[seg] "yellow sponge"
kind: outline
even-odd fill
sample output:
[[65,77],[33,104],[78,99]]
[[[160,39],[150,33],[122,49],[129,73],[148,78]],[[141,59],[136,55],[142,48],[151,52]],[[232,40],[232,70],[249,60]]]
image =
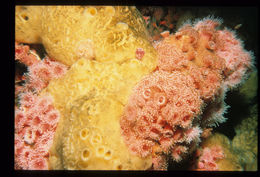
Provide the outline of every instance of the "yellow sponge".
[[[49,84],[40,94],[48,93],[53,96],[55,108],[59,110],[61,115],[49,156],[49,169],[94,169],[98,170],[102,169],[117,170],[123,169],[142,170],[148,169],[152,165],[151,157],[141,158],[131,154],[125,145],[121,136],[119,120],[133,87],[146,75],[153,71],[157,65],[157,52],[149,42],[143,19],[135,7],[85,6],[28,6],[26,7],[16,6],[16,39],[18,42],[35,43],[42,43],[50,57],[71,67],[62,78],[51,80]],[[142,51],[142,57],[135,52]]]
[[[43,44],[49,56],[69,66],[73,64],[77,60],[82,57],[96,60],[102,62],[116,62],[121,63],[136,57],[135,56],[136,48],[142,48],[145,52],[143,59],[147,64],[151,63],[154,58],[156,52],[150,44],[148,40],[148,33],[145,28],[144,21],[138,11],[135,7],[128,7],[120,6],[116,7],[106,6],[100,6],[96,7],[90,6],[27,6],[26,7],[16,6],[16,22],[15,29],[16,33],[15,37],[18,42],[39,43],[39,42]],[[28,16],[27,20],[23,19]]]
[[41,30],[40,32],[41,26],[41,21],[39,20],[41,15],[42,9],[43,6],[33,6],[33,8],[30,6],[16,6],[15,11],[15,40],[19,42],[30,43],[41,43]]
[[146,169],[151,166],[151,157],[144,158],[142,159],[136,156],[131,155],[121,137],[119,121],[120,115],[123,109],[123,105],[111,97],[94,97],[90,96],[85,96],[75,101],[75,102],[68,113],[68,117],[65,124],[66,128],[63,139],[63,151],[61,156],[63,160],[64,169],[80,169],[103,170],[127,170]]
[[[133,59],[120,65],[116,63],[106,64],[91,60],[87,60],[82,58],[72,65],[70,69],[63,78],[51,81],[46,89],[41,93],[48,92],[53,96],[55,107],[60,110],[61,116],[50,155],[50,165],[51,169],[137,169],[148,169],[151,165],[151,157],[141,158],[131,155],[124,143],[120,133],[119,120],[124,107],[135,84],[151,71],[141,61]],[[85,163],[82,156],[86,157],[91,154],[91,158]],[[101,141],[102,138],[102,143],[96,144],[92,141]],[[110,158],[111,154],[112,161],[105,160]],[[80,160],[80,164],[76,163]]]

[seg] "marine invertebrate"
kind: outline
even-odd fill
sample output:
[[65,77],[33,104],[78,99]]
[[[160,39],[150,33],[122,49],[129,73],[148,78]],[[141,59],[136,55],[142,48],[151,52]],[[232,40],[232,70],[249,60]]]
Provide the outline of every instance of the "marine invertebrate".
[[[258,113],[257,108],[257,104],[253,104],[250,108],[248,117],[244,119],[236,126],[234,128],[236,134],[234,138],[230,140],[225,136],[221,134],[217,133],[213,134],[209,138],[204,140],[201,144],[201,148],[197,149],[197,159],[194,165],[193,169],[200,170],[207,170],[207,169],[199,167],[199,161],[201,161],[202,153],[207,149],[205,148],[210,148],[216,146],[220,146],[223,151],[224,156],[222,159],[214,160],[215,167],[219,167],[214,170],[226,170],[224,171],[233,170],[253,171],[257,170],[257,161],[256,154],[258,153],[257,142],[257,115]],[[247,85],[247,82],[243,83]]]
[[225,135],[217,133],[215,133],[201,143],[200,148],[197,149],[195,154],[194,159],[191,163],[191,170],[208,171],[239,171],[243,170],[243,168],[240,162],[240,157],[233,151],[231,142]]
[[36,52],[29,49],[31,48],[27,45],[24,45],[20,44],[17,42],[15,42],[15,60],[19,60],[20,62],[26,64],[24,65],[30,66],[35,63],[39,62],[38,54],[37,56],[35,53]]
[[256,70],[254,70],[249,76],[247,80],[243,83],[239,89],[239,94],[243,96],[244,100],[244,102],[249,103],[253,103],[253,101],[257,98],[258,80],[258,71]]
[[[239,58],[236,64],[246,60],[248,63],[242,66],[244,71],[239,79],[235,81],[233,77],[225,72],[229,69],[230,59],[237,57],[233,55],[226,57],[218,53],[223,45],[227,45],[229,40],[223,41],[219,31],[215,29],[222,21],[210,18],[205,18],[194,23],[194,25],[186,24],[182,27],[173,35],[165,36],[164,40],[153,44],[158,51],[159,57],[158,67],[156,71],[140,81],[132,93],[120,122],[123,135],[126,143],[134,154],[138,154],[142,157],[153,154],[155,169],[161,169],[157,162],[170,155],[174,161],[179,162],[186,153],[193,151],[199,141],[203,129],[208,130],[208,128],[219,124],[225,122],[224,114],[228,107],[224,101],[227,89],[236,85],[228,84],[231,80],[235,82],[241,82],[245,74],[251,67],[251,58],[247,51],[243,51],[241,45],[237,44]],[[187,80],[189,84],[184,84],[182,80]],[[156,154],[152,151],[156,145]],[[203,137],[209,136],[204,133]],[[233,34],[229,33],[233,38]]]
[[19,44],[17,41],[15,44],[15,59],[16,59],[23,63],[28,67],[28,71],[25,75],[25,79],[27,80],[26,84],[24,86],[23,90],[26,91],[30,90],[38,93],[44,88],[47,86],[50,80],[59,78],[65,74],[68,68],[64,65],[56,61],[54,61],[47,56],[43,59],[41,59],[35,51],[30,50],[30,47],[27,45]]
[[44,170],[48,169],[48,162],[49,150],[51,146],[55,131],[60,117],[59,112],[53,106],[51,97],[49,96],[40,97],[30,92],[24,93],[21,97],[21,106],[15,110],[15,142],[14,140],[15,148],[15,159],[16,169]]
[[[147,169],[151,164],[151,158],[141,158],[130,154],[120,135],[119,121],[121,105],[126,103],[133,87],[143,76],[147,74],[155,68],[157,64],[157,53],[148,40],[148,34],[145,28],[143,20],[138,11],[133,7],[116,7],[68,6],[46,7],[36,7],[43,14],[39,20],[42,25],[32,32],[40,38],[49,56],[55,60],[70,66],[69,70],[64,77],[57,79],[52,79],[44,90],[40,92],[40,95],[47,93],[52,95],[54,99],[54,106],[59,110],[61,115],[49,157],[50,168],[53,169],[124,169]],[[77,121],[70,122],[69,118],[74,116],[69,112],[75,108],[78,99],[84,98],[94,92],[95,97],[105,99],[108,95],[110,100],[114,100],[118,112],[108,115],[101,111],[91,116],[92,120],[86,125],[87,122]],[[26,9],[22,8],[17,8],[17,40],[21,42],[27,42],[20,33],[30,22],[30,13],[29,9],[34,7],[26,7]],[[109,119],[113,123],[114,133],[113,133],[103,126],[105,135],[97,129],[90,127],[98,127],[101,122],[105,122]],[[100,141],[98,139],[87,136],[87,130],[85,126],[89,126],[95,138],[95,131],[98,136],[103,138],[99,149],[90,144]],[[19,18],[22,13],[28,14],[28,21],[20,23]],[[75,143],[84,139],[82,142],[82,148],[76,147]],[[108,107],[105,110],[113,112],[113,107]],[[82,137],[73,141],[72,136],[76,136]],[[72,152],[71,147],[75,145],[76,151]],[[54,20],[50,21],[50,16],[55,16]],[[57,28],[57,21],[61,22]],[[93,162],[98,162],[99,164],[93,165]],[[82,107],[86,110],[90,107]],[[117,144],[110,144],[114,141]],[[87,149],[83,148],[87,144]],[[117,147],[121,147],[119,152]],[[68,128],[72,131],[67,132]],[[101,116],[103,121],[99,120]],[[126,155],[130,157],[125,159]],[[88,25],[88,29],[84,27]],[[93,110],[96,108],[94,104]]]
[[222,81],[228,88],[234,87],[246,78],[247,74],[253,67],[253,59],[252,52],[249,52],[243,49],[243,43],[236,37],[235,33],[226,29],[222,30],[216,30],[215,28],[221,24],[221,20],[209,18],[206,18],[193,23],[195,25],[186,24],[178,30],[174,36],[172,35],[157,44],[156,47],[159,53],[159,68],[166,71],[179,70],[184,70],[190,74],[193,77],[196,84],[201,93],[202,99],[211,99],[216,93],[219,88],[222,87]]
[[220,159],[224,158],[224,156],[222,148],[219,146],[213,146],[215,147],[207,148],[207,147],[203,149],[202,154],[199,159],[198,166],[198,170],[205,170],[209,171],[213,170],[214,171],[218,170],[218,167],[215,161]]
[[[81,98],[75,101],[69,113],[67,114],[68,118],[64,124],[69,125],[63,135],[64,136],[62,141],[63,145],[63,150],[61,156],[63,167],[61,168],[78,170],[81,169],[110,170],[129,170],[146,169],[151,166],[151,157],[141,158],[132,155],[127,151],[129,151],[124,143],[120,133],[119,120],[121,112],[123,108],[122,104],[110,96],[96,96],[94,92]],[[56,169],[55,165],[52,165],[52,169]],[[50,159],[56,156],[51,155]],[[53,163],[51,159],[50,162]]]
[[175,71],[180,71],[190,75],[197,90],[199,91],[201,99],[206,103],[202,116],[203,126],[211,126],[225,121],[223,115],[226,111],[228,107],[224,101],[227,90],[242,82],[247,77],[247,73],[253,68],[253,58],[250,52],[244,50],[240,40],[236,38],[235,34],[227,30],[216,30],[215,28],[221,24],[221,20],[217,19],[213,19],[209,17],[202,20],[197,20],[193,25],[189,24],[186,24],[177,31],[175,35],[171,35],[155,45],[159,55],[159,59],[158,66],[159,70],[162,70],[170,72]]
[[228,119],[224,117],[224,115],[230,107],[230,106],[225,103],[225,98],[227,90],[228,89],[224,86],[217,92],[218,97],[217,97],[204,107],[203,113],[201,117],[201,126],[206,127],[210,127],[217,126],[221,123],[225,122]]
[[[185,72],[190,75],[193,79],[197,89],[198,89],[203,100],[211,100],[214,95],[216,95],[217,90],[220,89],[222,80],[222,71],[224,68],[224,60],[216,55],[212,51],[207,49],[206,44],[209,43],[207,38],[204,37],[205,30],[204,28],[204,33],[188,24],[178,30],[175,35],[171,35],[155,46],[159,54],[159,60],[158,64],[158,68],[169,72],[173,71],[178,70]],[[210,29],[206,29],[208,33],[214,33],[214,30]],[[212,41],[209,42],[213,43]]]
[[39,93],[43,88],[45,88],[52,79],[58,78],[62,76],[66,73],[67,69],[68,68],[64,65],[60,63],[55,61],[52,61],[47,57],[40,61],[28,67],[29,71],[27,74],[28,74],[29,81],[26,87],[28,87],[28,89],[32,88],[37,92]]
[[[125,166],[123,162],[127,154],[130,154],[126,146],[120,145],[124,143],[120,134],[119,118],[123,111],[122,107],[127,101],[133,87],[142,76],[147,72],[143,66],[142,61],[135,59],[122,65],[114,64],[106,64],[82,58],[74,64],[63,78],[58,79],[54,82],[50,82],[48,86],[43,92],[50,93],[55,99],[55,105],[60,111],[62,117],[55,135],[55,141],[51,151],[50,157],[51,169],[68,169],[73,166],[77,169],[94,169],[98,168],[103,169],[116,169],[113,165],[114,161],[117,162],[121,169],[141,169],[148,168],[149,161],[135,156],[130,156],[131,164]],[[107,161],[102,158],[93,166],[89,161],[87,166],[78,166],[76,161],[74,165],[70,164],[65,165],[65,159],[70,159],[70,157],[63,157],[65,153],[70,153],[70,146],[65,146],[66,148],[61,151],[68,138],[75,134],[78,136],[78,132],[86,126],[91,127],[101,127],[96,129],[91,128],[90,130],[94,132],[98,131],[103,137],[102,145],[110,148],[111,152],[117,152],[118,147],[121,146],[120,151],[126,153],[115,153],[114,156],[118,158],[111,161]],[[95,111],[97,102],[100,105],[105,97],[109,96],[108,100],[115,100],[116,107],[110,107],[110,103],[106,104],[106,108],[104,107]],[[67,123],[72,115],[80,115],[88,111],[90,112],[85,116],[92,119],[88,122],[85,117],[82,121],[76,119]],[[78,99],[82,99],[87,104],[82,106],[75,107]],[[140,166],[132,162],[133,158],[139,161]],[[96,154],[92,154],[91,160],[97,158]],[[66,129],[71,129],[71,133],[69,135]],[[85,143],[88,143],[90,137],[87,137]],[[96,150],[92,144],[94,149],[89,149],[94,153]],[[73,114],[70,113],[71,109],[75,110]],[[111,120],[111,126],[106,126]],[[112,137],[114,141],[107,141]],[[75,161],[78,156],[74,157],[71,155]],[[94,100],[88,103],[88,98],[89,99]],[[96,97],[100,97],[96,103]],[[147,165],[140,165],[145,162]],[[115,112],[108,113],[110,110]],[[104,145],[105,141],[109,144]],[[76,143],[76,140],[70,143]],[[110,144],[111,143],[115,142],[117,144]],[[65,137],[63,133],[67,134]],[[114,136],[118,137],[114,139]]]
[[[176,71],[171,73],[163,71],[156,71],[139,82],[133,91],[133,93],[129,99],[129,103],[126,105],[124,114],[120,121],[123,136],[127,145],[128,145],[132,152],[141,156],[145,157],[153,152],[155,146],[157,146],[156,150],[156,154],[172,154],[172,158],[177,161],[181,160],[180,154],[186,152],[188,148],[186,146],[192,142],[197,143],[201,132],[200,129],[192,124],[193,120],[201,113],[202,100],[200,99],[199,94],[195,88],[190,77]],[[154,158],[161,158],[155,156]]]
[[145,51],[141,48],[137,48],[136,51],[136,58],[140,60],[141,59],[142,59],[145,54]]
[[[16,6],[16,20],[15,31],[16,41],[27,43],[42,43],[47,51],[49,57],[53,58],[58,61],[69,66],[82,57],[89,58],[95,57],[95,61],[106,62],[116,62],[121,63],[136,57],[135,56],[135,52],[136,48],[143,48],[147,54],[142,59],[151,65],[153,65],[154,60],[150,60],[156,54],[148,40],[149,35],[146,29],[141,15],[137,11],[135,7],[129,7],[119,6],[117,7],[107,6],[38,6],[30,7],[26,6]],[[29,19],[23,20],[25,15]]]
[[225,30],[218,31],[217,34],[217,43],[218,47],[216,51],[216,54],[221,57],[225,59],[226,65],[225,72],[224,70],[226,78],[225,80],[225,84],[229,87],[236,87],[240,82],[241,84],[241,80],[244,80],[248,73],[248,68],[252,68],[253,67],[253,63],[252,59],[253,57],[252,52],[249,52],[243,49],[243,42],[236,38],[236,36],[234,32],[227,29],[223,29]]
[[257,105],[255,104],[251,106],[249,117],[246,117],[248,118],[242,120],[240,124],[235,127],[236,136],[233,138],[232,143],[232,147],[233,149],[236,153],[240,160],[241,165],[245,171],[253,171],[257,170],[257,165],[258,159],[257,161],[258,148],[257,144],[258,140],[258,128],[257,130],[258,123],[257,119],[258,115]]
[[[50,94],[54,100],[51,104],[48,100],[42,100],[39,104],[34,102],[37,98],[32,94],[21,95],[22,111],[29,112],[28,116],[35,121],[28,123],[23,119],[24,115],[19,111],[16,119],[17,127],[25,125],[32,126],[40,125],[45,136],[38,138],[36,133],[30,129],[17,128],[23,132],[24,139],[16,138],[16,143],[33,145],[36,141],[35,149],[41,154],[49,154],[48,162],[50,169],[144,169],[150,168],[166,170],[169,157],[178,162],[195,149],[200,141],[200,136],[212,126],[225,121],[223,115],[227,108],[224,102],[226,89],[237,85],[252,66],[250,53],[244,50],[231,33],[215,29],[221,22],[210,18],[198,22],[193,25],[188,24],[179,29],[175,35],[171,35],[167,32],[162,33],[164,40],[154,44],[155,50],[149,40],[149,35],[145,27],[144,21],[135,7],[127,7],[61,6],[16,7],[16,42],[43,43],[49,56],[40,61],[35,61],[26,55],[32,56],[26,47],[17,52],[17,59],[29,65],[27,90],[36,92],[37,96],[42,97],[46,94]],[[26,146],[16,165],[22,164],[24,168],[47,168],[47,158],[36,158],[37,151],[27,158],[30,153]],[[54,134],[49,125],[41,124],[41,115],[48,114],[49,124],[56,124],[59,116],[59,124]],[[233,53],[229,56],[224,53],[235,47],[239,57]],[[32,118],[31,110],[40,110],[36,118]],[[43,149],[37,145],[38,141],[47,146]],[[68,72],[63,75],[67,68],[56,61],[69,66]],[[157,67],[157,51],[160,59]],[[221,40],[227,35],[227,40]],[[26,158],[24,163],[21,157]],[[48,141],[49,136],[53,141]],[[24,56],[18,53],[26,53]],[[59,73],[62,77],[56,77]]]
[[67,70],[67,67],[60,63],[51,60],[47,57],[42,61],[35,51],[33,55],[28,45],[21,45],[16,42],[15,47],[15,58],[28,66],[29,71],[26,75],[26,82],[19,93],[19,106],[15,110],[15,169],[46,170],[48,169],[48,162],[49,150],[52,144],[53,139],[59,119],[60,115],[59,111],[54,108],[53,103],[53,98],[49,95],[43,95],[39,96],[38,94],[43,88],[47,86],[50,80],[63,76]]

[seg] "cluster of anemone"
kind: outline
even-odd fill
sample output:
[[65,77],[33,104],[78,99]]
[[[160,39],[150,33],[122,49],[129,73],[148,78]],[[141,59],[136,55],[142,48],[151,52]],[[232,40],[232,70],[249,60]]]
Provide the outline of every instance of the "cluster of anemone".
[[226,66],[225,71],[224,69],[226,79],[225,80],[225,85],[226,85],[230,88],[238,86],[246,77],[248,70],[248,68],[252,68],[253,66],[253,62],[252,60],[253,56],[252,52],[244,50],[242,41],[236,38],[236,36],[234,32],[227,29],[220,31],[218,31],[217,35],[219,46],[216,51],[216,54],[220,57],[225,59]]
[[170,156],[173,160],[178,162],[182,160],[185,155],[195,149],[196,145],[200,142],[200,137],[204,130],[207,131],[211,127],[226,121],[224,114],[227,110],[228,106],[224,101],[226,91],[241,82],[245,77],[247,72],[252,66],[252,57],[250,52],[244,50],[242,45],[233,32],[226,30],[218,30],[215,28],[221,24],[220,20],[210,18],[206,18],[193,24],[186,24],[182,27],[173,35],[165,36],[163,40],[155,43],[154,46],[157,50],[159,55],[158,67],[155,71],[140,81],[134,89],[120,121],[122,135],[131,152],[144,157],[152,154],[154,169],[167,169],[166,159]]
[[34,50],[30,50],[30,47],[28,45],[24,45],[20,44],[17,42],[15,42],[15,59],[21,61],[19,62],[26,64],[24,65],[30,66],[35,63],[39,62],[39,60],[38,55],[36,55]]
[[58,78],[64,75],[66,72],[68,68],[64,65],[58,62],[54,61],[47,56],[43,59],[41,60],[39,56],[37,55],[36,51],[29,49],[31,48],[27,45],[20,44],[16,42],[15,45],[15,59],[20,61],[20,62],[25,64],[28,68],[28,73],[26,73],[27,81],[26,85],[24,86],[25,90],[29,90],[34,91],[38,93],[44,88],[45,88],[52,79]]
[[58,78],[65,74],[67,70],[67,67],[64,65],[58,62],[50,60],[48,57],[47,57],[42,60],[30,66],[29,69],[28,75],[29,81],[26,87],[30,89],[34,88],[33,89],[37,92],[41,92],[39,91],[46,87],[52,79]]
[[205,147],[202,151],[199,157],[197,165],[197,169],[196,170],[210,171],[214,171],[218,170],[218,166],[216,162],[219,160],[224,158],[225,157],[224,152],[221,147],[216,145],[217,146],[209,147]]
[[48,151],[51,146],[54,135],[58,122],[60,116],[58,111],[57,111],[52,104],[52,98],[48,96],[41,97],[34,94],[30,92],[28,92],[21,95],[21,104],[20,108],[15,110],[15,158],[16,168],[37,170],[42,169],[48,169],[48,162],[47,164],[48,156]]
[[[179,155],[185,152],[187,148],[183,145],[184,143],[189,144],[192,140],[196,139],[196,135],[200,134],[200,130],[196,130],[196,128],[191,127],[191,123],[196,116],[200,113],[200,106],[202,102],[197,91],[195,90],[190,78],[179,72],[170,73],[162,71],[157,71],[147,77],[140,82],[134,90],[134,94],[130,97],[129,102],[125,109],[125,113],[121,120],[122,135],[124,136],[127,144],[134,153],[140,154],[143,158],[154,151],[153,146],[160,145],[160,149],[156,149],[156,153],[164,153],[168,154],[173,153],[173,157],[177,162],[181,159]],[[185,134],[186,131],[190,132]]]
[[26,75],[27,79],[23,89],[20,90],[19,97],[19,107],[16,107],[15,112],[15,168],[18,169],[44,170],[48,169],[48,162],[49,150],[51,146],[59,119],[60,115],[59,111],[54,108],[52,97],[48,95],[40,96],[38,94],[42,89],[46,87],[51,79],[58,78],[65,74],[67,67],[60,63],[49,60],[47,56],[44,60],[41,60],[34,50],[30,50],[30,46],[16,43],[15,46],[15,58],[26,65],[27,65],[29,71]]

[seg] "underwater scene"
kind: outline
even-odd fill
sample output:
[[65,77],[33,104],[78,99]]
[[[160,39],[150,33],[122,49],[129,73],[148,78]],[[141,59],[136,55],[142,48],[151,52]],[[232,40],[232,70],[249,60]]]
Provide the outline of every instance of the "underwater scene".
[[77,5],[35,6],[17,6],[15,8],[15,71],[14,170],[151,170],[212,171],[257,171],[258,143],[258,24],[257,9],[253,7],[201,7],[161,6],[81,6]]

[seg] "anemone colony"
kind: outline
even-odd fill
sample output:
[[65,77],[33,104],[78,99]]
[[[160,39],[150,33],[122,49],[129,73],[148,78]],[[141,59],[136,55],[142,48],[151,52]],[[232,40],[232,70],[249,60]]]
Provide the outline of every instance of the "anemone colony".
[[230,88],[234,87],[241,82],[247,71],[251,66],[251,54],[242,49],[240,41],[236,39],[233,33],[227,30],[216,30],[215,28],[220,24],[220,20],[207,18],[194,23],[194,25],[186,24],[174,34],[167,37],[155,45],[159,55],[158,68],[151,74],[138,83],[129,99],[129,102],[125,109],[125,112],[120,122],[123,135],[127,144],[132,151],[144,157],[149,153],[153,153],[153,164],[155,169],[164,168],[168,166],[164,163],[169,155],[177,162],[181,160],[182,156],[193,150],[196,145],[200,142],[200,136],[202,132],[208,128],[225,121],[223,116],[228,106],[224,103],[225,92]]

